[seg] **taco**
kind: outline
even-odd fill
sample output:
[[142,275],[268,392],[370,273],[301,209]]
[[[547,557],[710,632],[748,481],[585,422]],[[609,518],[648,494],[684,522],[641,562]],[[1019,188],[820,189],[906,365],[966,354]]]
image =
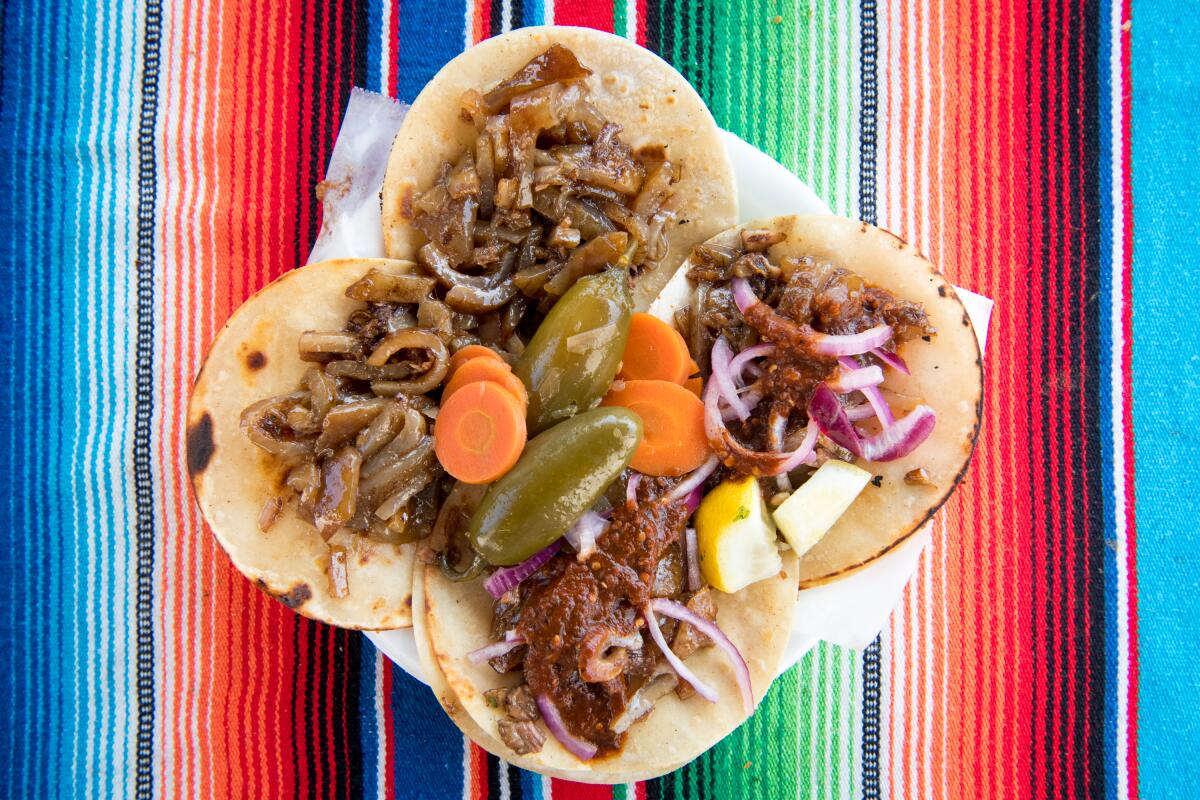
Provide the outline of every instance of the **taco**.
[[[221,329],[195,381],[188,409],[187,461],[194,492],[206,522],[237,568],[262,589],[303,615],[350,628],[381,629],[409,626],[414,541],[421,527],[431,528],[436,511],[431,480],[428,407],[397,393],[424,388],[399,374],[413,365],[373,367],[365,362],[381,335],[381,324],[366,301],[345,296],[348,286],[358,298],[369,297],[386,274],[412,291],[430,287],[433,280],[416,274],[414,265],[382,259],[322,261],[287,273],[244,302]],[[409,524],[402,526],[367,513],[344,514],[349,503],[359,504],[359,496],[397,502],[396,492],[414,490],[405,504]],[[433,359],[423,379],[432,384],[445,372],[445,346],[431,334],[422,341]],[[336,479],[348,461],[357,461],[354,491],[335,498]]]
[[[981,354],[972,323],[952,284],[909,244],[883,229],[832,216],[787,216],[748,222],[698,245],[651,311],[677,324],[706,377],[706,435],[723,464],[717,477],[759,476],[781,529],[800,555],[800,586],[816,585],[870,562],[918,530],[950,496],[965,474],[980,425],[983,383]],[[795,520],[798,501],[818,492],[816,484],[794,501],[789,493],[805,484],[825,462],[833,462],[820,482],[821,489],[850,487],[849,503],[824,527]]]
[[463,304],[506,309],[543,286],[550,295],[559,295],[572,279],[621,260],[628,263],[634,276],[634,307],[648,306],[693,246],[736,222],[737,196],[731,167],[714,120],[699,96],[676,70],[649,51],[612,34],[572,27],[529,27],[489,39],[448,62],[426,86],[409,109],[393,146],[382,194],[385,247],[390,257],[420,261],[446,282],[461,282],[455,273],[498,261],[501,265],[482,286],[457,294]]

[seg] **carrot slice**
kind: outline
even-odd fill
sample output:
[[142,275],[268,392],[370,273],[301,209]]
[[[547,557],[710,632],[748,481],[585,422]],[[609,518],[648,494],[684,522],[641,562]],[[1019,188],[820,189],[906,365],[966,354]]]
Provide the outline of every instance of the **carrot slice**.
[[649,314],[640,312],[632,315],[629,338],[623,355],[620,376],[625,380],[665,380],[682,385],[690,374],[689,370],[692,360],[684,338],[673,326]]
[[643,438],[636,451],[630,465],[634,470],[655,476],[681,476],[699,467],[711,455],[704,428],[704,406],[698,397],[679,384],[662,380],[632,380],[613,390],[602,400],[602,405],[626,407],[641,416],[643,425]]
[[697,363],[692,359],[690,363],[689,372],[689,377],[683,384],[683,386],[697,396],[702,398],[703,384],[703,380],[698,373],[701,371]]
[[443,389],[442,399],[443,403],[463,387],[477,381],[492,381],[511,393],[523,406],[527,404],[527,392],[521,380],[514,375],[506,362],[488,357],[477,357],[462,364],[455,372]]
[[525,412],[521,403],[508,391],[492,381],[476,381],[462,388],[441,405],[434,429],[435,453],[443,468],[453,477],[470,484],[488,483],[502,476],[515,464],[524,448],[526,440]]
[[478,357],[485,357],[492,358],[506,364],[503,359],[497,352],[483,345],[469,345],[460,349],[451,356],[448,367],[448,376],[452,376],[455,371],[463,364],[468,361]]

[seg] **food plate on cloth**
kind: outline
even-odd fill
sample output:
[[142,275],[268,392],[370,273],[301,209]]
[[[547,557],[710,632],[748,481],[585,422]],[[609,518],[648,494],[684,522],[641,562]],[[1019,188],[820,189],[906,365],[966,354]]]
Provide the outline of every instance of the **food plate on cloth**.
[[585,29],[546,27],[517,30],[475,46],[446,65],[407,109],[382,96],[354,90],[322,187],[326,218],[309,262],[247,299],[218,335],[196,381],[189,407],[189,450],[204,451],[191,482],[205,519],[239,570],[300,614],[361,630],[392,660],[432,688],[451,719],[477,744],[521,767],[574,780],[608,784],[661,775],[700,755],[750,716],[774,679],[819,639],[861,648],[878,632],[929,539],[927,523],[963,478],[980,424],[983,341],[991,302],[953,286],[915,248],[885,230],[834,215],[809,188],[762,152],[717,127],[700,97],[669,64],[621,38]]

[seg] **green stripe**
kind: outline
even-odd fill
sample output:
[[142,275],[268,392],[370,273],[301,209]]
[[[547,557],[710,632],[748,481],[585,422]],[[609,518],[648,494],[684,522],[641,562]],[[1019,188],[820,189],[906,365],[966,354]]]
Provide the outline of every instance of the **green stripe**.
[[614,0],[613,7],[614,32],[623,37],[626,35],[627,16],[627,5],[625,0]]
[[[744,0],[720,4],[690,4],[683,0],[662,2],[662,26],[672,44],[662,53],[698,90],[721,125],[773,156],[808,184],[840,214],[852,212],[854,64],[851,0],[837,0],[817,6],[810,0],[788,0],[777,7]],[[756,713],[749,721],[699,759],[658,783],[663,797],[694,798],[789,797],[841,797],[854,788],[858,682],[857,655],[822,643],[776,681]],[[618,31],[624,18],[624,6],[617,9]]]

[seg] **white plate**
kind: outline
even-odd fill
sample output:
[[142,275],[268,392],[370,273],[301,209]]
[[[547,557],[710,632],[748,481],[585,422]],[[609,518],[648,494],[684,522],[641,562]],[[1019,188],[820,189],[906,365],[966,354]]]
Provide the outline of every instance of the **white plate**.
[[[813,190],[778,162],[732,133],[722,131],[725,144],[733,165],[739,198],[741,221],[785,214],[808,213],[833,213]],[[375,646],[410,675],[425,683],[411,629],[365,632]],[[789,643],[783,668],[788,668],[816,643],[813,634],[795,631]]]

